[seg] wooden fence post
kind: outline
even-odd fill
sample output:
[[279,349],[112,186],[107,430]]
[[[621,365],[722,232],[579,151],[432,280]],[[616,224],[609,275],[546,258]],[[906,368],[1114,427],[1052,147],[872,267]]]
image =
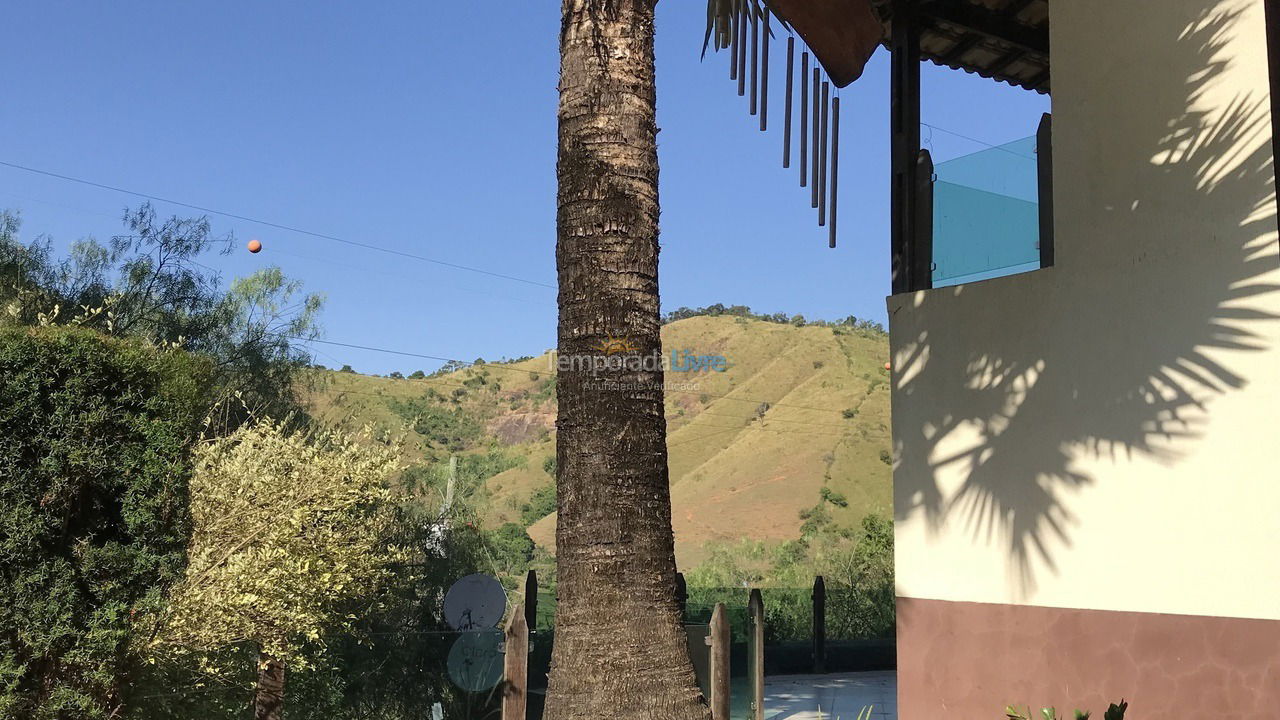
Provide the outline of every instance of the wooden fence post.
[[683,623],[686,616],[688,593],[686,580],[683,573],[677,572],[675,576],[675,582],[674,597],[679,609],[681,620]]
[[752,696],[751,705],[753,720],[764,720],[764,641],[765,619],[763,600],[759,589],[752,589],[749,598],[748,611],[750,618],[750,639],[748,653],[748,670]]
[[813,608],[813,673],[820,674],[825,673],[825,613],[826,601],[825,582],[823,576],[819,575],[815,577],[812,596]]
[[536,571],[530,569],[526,576],[524,595],[524,613],[526,625],[529,632],[536,632],[537,628],[537,621],[538,585]]
[[710,702],[713,720],[730,720],[730,653],[731,635],[726,609],[723,603],[717,603],[714,608],[710,623],[710,636],[711,648],[710,677],[711,693]]
[[523,606],[514,609],[505,629],[504,658],[504,678],[502,700],[502,720],[525,720],[527,701],[528,678],[529,629]]

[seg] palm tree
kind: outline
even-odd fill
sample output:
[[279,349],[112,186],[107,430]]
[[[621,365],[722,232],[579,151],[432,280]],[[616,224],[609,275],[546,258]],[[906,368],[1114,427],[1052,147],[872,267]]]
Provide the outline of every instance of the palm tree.
[[[654,0],[562,0],[558,163],[557,263],[559,284],[558,461],[557,606],[556,632],[545,717],[549,720],[651,719],[656,720],[706,720],[710,715],[697,687],[674,594],[675,566],[669,491],[661,367],[638,361],[661,356],[658,280],[658,172],[655,117]],[[602,355],[621,361],[596,374],[571,360]]]

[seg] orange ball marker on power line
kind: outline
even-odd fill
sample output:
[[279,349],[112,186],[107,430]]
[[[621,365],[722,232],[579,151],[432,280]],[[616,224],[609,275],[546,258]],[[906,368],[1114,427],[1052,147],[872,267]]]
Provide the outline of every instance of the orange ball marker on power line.
[[251,239],[247,244],[247,249],[252,253],[258,253],[262,248],[262,244],[259,240],[255,239]]
[[886,362],[884,366],[885,371],[886,370],[891,370],[891,363],[887,362]]

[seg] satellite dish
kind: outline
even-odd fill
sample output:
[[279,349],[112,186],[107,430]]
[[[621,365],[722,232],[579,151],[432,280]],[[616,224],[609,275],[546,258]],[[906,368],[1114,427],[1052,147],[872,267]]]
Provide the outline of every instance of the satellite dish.
[[502,646],[504,635],[502,631],[494,629],[462,632],[450,650],[447,661],[447,667],[450,678],[457,687],[470,692],[479,692],[490,689],[501,680],[504,670],[504,660]]
[[481,573],[464,576],[454,583],[445,596],[443,608],[444,621],[455,630],[464,631],[494,628],[499,624],[506,612],[506,594],[500,582],[492,576]]

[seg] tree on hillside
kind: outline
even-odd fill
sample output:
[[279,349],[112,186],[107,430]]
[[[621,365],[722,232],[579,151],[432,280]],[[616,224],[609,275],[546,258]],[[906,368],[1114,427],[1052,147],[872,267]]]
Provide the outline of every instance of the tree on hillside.
[[[558,607],[545,717],[549,720],[600,719],[704,720],[710,716],[696,683],[674,597],[675,567],[663,412],[662,369],[621,364],[594,375],[584,368],[560,365],[556,384],[559,406],[557,425],[558,508],[557,539]],[[559,291],[558,357],[595,356],[604,342],[624,336],[635,348],[634,360],[661,353],[658,284],[658,166],[656,145],[653,0],[563,0],[560,45],[557,248]]]
[[249,641],[257,647],[259,661],[254,703],[256,720],[279,720],[283,712],[286,666],[305,662],[302,646],[350,623],[340,611],[387,579],[388,565],[397,561],[400,552],[384,544],[391,505],[387,501],[387,482],[398,469],[397,449],[342,435],[288,433],[278,424],[259,420],[199,447],[191,488],[192,535],[186,576],[174,589],[170,606],[157,616],[151,650],[156,653],[196,654],[216,651]]
[[109,718],[125,704],[138,659],[130,650],[136,615],[159,604],[167,587],[181,578],[190,526],[186,503],[191,447],[206,409],[210,363],[182,352],[160,351],[144,343],[107,338],[90,330],[67,328],[0,328],[0,599],[0,718]]

